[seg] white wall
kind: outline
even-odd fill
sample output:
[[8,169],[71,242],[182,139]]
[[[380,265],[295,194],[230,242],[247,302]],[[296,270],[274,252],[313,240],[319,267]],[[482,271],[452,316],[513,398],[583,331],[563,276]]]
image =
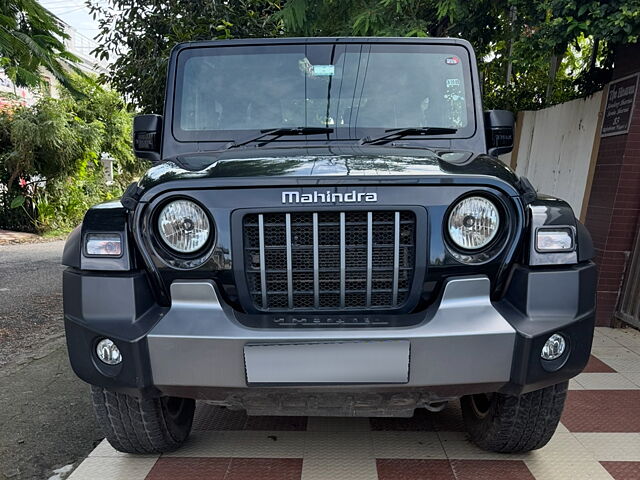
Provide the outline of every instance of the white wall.
[[598,123],[598,115],[601,104],[602,92],[598,92],[584,99],[578,99],[538,111],[525,111],[522,116],[519,147],[517,153],[516,173],[528,178],[538,192],[556,196],[565,200],[572,206],[577,217],[580,217],[589,174],[592,151]]

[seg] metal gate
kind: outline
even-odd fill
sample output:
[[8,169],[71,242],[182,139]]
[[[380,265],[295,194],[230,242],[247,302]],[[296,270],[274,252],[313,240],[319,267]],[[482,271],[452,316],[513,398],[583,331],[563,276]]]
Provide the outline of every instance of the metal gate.
[[640,329],[640,230],[636,237],[635,245],[623,287],[622,295],[617,310],[616,315],[619,319]]

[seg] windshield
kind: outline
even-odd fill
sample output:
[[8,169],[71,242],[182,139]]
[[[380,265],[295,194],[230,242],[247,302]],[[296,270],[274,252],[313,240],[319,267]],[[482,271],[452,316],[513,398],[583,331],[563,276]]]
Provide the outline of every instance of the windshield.
[[276,128],[322,127],[333,129],[330,138],[355,139],[397,128],[438,127],[457,129],[456,137],[470,136],[475,128],[468,55],[463,47],[439,45],[409,44],[350,43],[346,44],[322,44],[203,47],[183,50],[178,57],[173,127],[174,134],[178,140],[236,140],[251,132]]

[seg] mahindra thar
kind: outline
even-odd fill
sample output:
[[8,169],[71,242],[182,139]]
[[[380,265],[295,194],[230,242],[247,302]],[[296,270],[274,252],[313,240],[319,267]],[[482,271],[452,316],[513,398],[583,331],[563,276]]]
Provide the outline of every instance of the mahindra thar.
[[196,400],[257,415],[370,416],[411,417],[417,407],[439,412],[449,401],[460,401],[468,435],[479,447],[496,452],[521,452],[545,446],[559,423],[569,381],[588,362],[594,326],[596,272],[591,237],[565,201],[540,194],[496,157],[513,149],[514,117],[507,111],[483,111],[476,59],[469,43],[458,39],[376,38],[284,38],[181,43],[170,54],[164,115],[141,115],[134,119],[134,150],[153,165],[119,200],[92,207],[68,240],[64,252],[64,319],[71,366],[79,377],[90,384],[95,412],[109,442],[119,451],[137,453],[164,452],[180,447],[190,433]]

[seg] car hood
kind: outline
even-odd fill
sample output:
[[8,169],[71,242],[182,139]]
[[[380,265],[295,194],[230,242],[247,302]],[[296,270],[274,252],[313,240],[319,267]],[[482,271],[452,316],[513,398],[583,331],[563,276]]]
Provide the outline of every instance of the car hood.
[[[330,182],[333,177],[362,177],[369,180],[377,179],[381,183],[392,177],[415,179],[429,177],[438,178],[445,183],[455,177],[467,177],[480,176],[492,178],[507,184],[517,190],[519,185],[518,178],[512,170],[494,157],[486,155],[474,155],[468,152],[434,152],[422,149],[381,149],[374,153],[331,148],[331,151],[293,151],[286,149],[239,151],[231,151],[220,154],[205,153],[182,156],[154,166],[141,178],[138,187],[144,191],[171,182],[176,187],[175,182],[188,180],[192,181],[208,179],[215,181],[216,186],[233,185],[243,182],[249,185],[295,183],[294,179],[315,178],[324,183]],[[202,162],[202,156],[207,157],[208,166],[200,171],[189,168],[196,162]]]

